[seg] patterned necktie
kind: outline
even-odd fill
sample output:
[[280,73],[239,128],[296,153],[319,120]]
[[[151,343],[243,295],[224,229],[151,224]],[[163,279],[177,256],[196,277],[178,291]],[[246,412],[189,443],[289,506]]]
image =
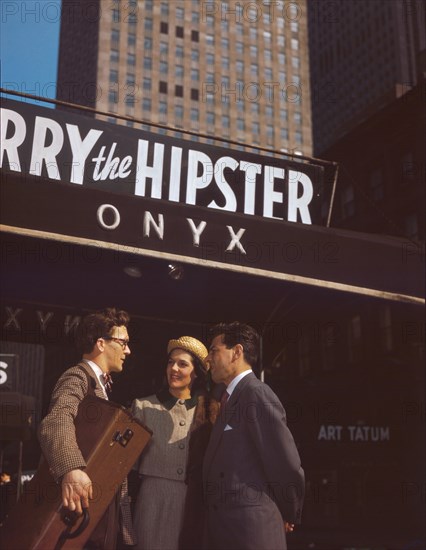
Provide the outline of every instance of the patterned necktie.
[[221,398],[220,402],[221,404],[221,409],[224,409],[227,402],[229,398],[229,395],[227,391],[225,390],[222,395]]
[[110,393],[112,390],[112,386],[113,382],[110,373],[104,373],[103,372],[102,377],[104,383],[104,387],[107,393]]

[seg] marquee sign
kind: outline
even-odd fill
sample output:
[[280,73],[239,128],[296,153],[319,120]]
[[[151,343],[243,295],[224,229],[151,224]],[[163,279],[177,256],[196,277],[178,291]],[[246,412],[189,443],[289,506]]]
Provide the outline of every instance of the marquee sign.
[[[402,301],[423,303],[424,280],[422,273],[424,250],[414,242],[335,230],[319,226],[321,204],[325,199],[324,166],[205,145],[135,130],[55,110],[4,100],[1,115],[1,231],[94,247],[110,248],[115,251],[187,263]],[[1,251],[7,258],[11,244],[4,240]]]
[[207,208],[305,224],[320,223],[320,210],[324,197],[323,165],[304,162],[228,149],[137,130],[58,110],[39,107],[3,98],[1,112],[0,169],[11,172],[38,177],[82,187],[188,205],[202,206]]

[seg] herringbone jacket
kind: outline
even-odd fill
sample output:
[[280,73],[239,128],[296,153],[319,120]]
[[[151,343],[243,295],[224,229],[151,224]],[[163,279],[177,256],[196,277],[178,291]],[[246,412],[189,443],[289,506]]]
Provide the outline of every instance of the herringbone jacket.
[[[82,361],[78,366],[72,367],[63,373],[57,382],[53,391],[48,413],[42,421],[39,428],[39,439],[43,454],[49,466],[52,475],[57,482],[68,472],[74,469],[82,469],[86,468],[86,463],[77,444],[74,421],[77,415],[79,405],[89,391],[89,379],[93,381],[94,392],[97,397],[105,398],[104,393],[94,372],[86,362]],[[127,479],[121,486],[120,510],[122,519],[121,528],[123,539],[126,544],[134,544],[134,533],[132,523],[129,498],[127,492]]]

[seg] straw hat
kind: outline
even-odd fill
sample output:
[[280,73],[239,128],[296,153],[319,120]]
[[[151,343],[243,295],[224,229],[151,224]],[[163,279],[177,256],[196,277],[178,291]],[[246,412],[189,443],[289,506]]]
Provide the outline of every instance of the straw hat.
[[177,339],[173,339],[168,342],[167,349],[168,354],[174,349],[178,348],[193,353],[205,366],[205,359],[207,358],[208,352],[207,348],[198,340],[192,337],[188,336],[183,336]]

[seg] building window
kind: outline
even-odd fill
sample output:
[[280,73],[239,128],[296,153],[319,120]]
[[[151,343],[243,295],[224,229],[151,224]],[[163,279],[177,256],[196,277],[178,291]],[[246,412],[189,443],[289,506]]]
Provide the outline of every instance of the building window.
[[168,72],[168,62],[166,61],[160,61],[159,67],[161,75],[162,74],[167,74]]
[[117,103],[118,95],[117,91],[114,90],[110,90],[108,95],[108,99],[110,104],[114,104]]
[[191,80],[197,82],[199,81],[199,70],[197,69],[191,69]]
[[168,23],[164,22],[160,22],[160,33],[164,34],[168,34]]
[[273,107],[270,105],[266,105],[265,108],[265,114],[267,118],[272,119],[273,117]]
[[245,131],[245,124],[243,119],[239,118],[237,118],[237,130],[242,131],[242,132]]
[[178,79],[179,78],[183,77],[184,73],[184,69],[183,65],[181,65],[177,64],[176,66],[175,64],[175,75]]
[[294,112],[293,118],[294,116],[294,121],[295,125],[296,125],[300,126],[302,123],[302,116],[300,112]]
[[[236,51],[236,52],[238,55],[242,55],[244,52],[244,46],[243,42],[239,41],[237,41],[235,45]],[[250,48],[251,50],[251,47]]]
[[159,83],[159,92],[167,94],[168,88],[167,82],[161,81]]
[[184,8],[180,7],[177,7],[175,11],[177,20],[178,19],[183,19],[184,17]]
[[181,26],[176,26],[176,37],[179,38],[183,38],[184,36],[184,28]]
[[111,42],[118,43],[120,38],[120,33],[118,29],[112,29],[111,34]]
[[266,62],[271,62],[272,60],[272,51],[269,49],[265,49],[264,54],[265,63]]
[[152,99],[144,97],[142,103],[142,109],[145,111],[151,111],[151,100]]
[[287,128],[281,128],[280,131],[280,136],[282,140],[284,140],[288,141],[289,136]]
[[229,57],[224,56],[223,58],[222,56],[222,62],[221,60],[222,65],[222,69],[227,70],[229,70],[230,64],[230,62]]
[[244,62],[240,60],[237,60],[236,63],[236,70],[238,74],[242,74],[244,71]]
[[259,136],[260,132],[260,124],[257,122],[252,122],[252,134],[255,136]]
[[160,57],[164,59],[168,54],[168,43],[163,41],[160,41]]
[[177,58],[183,58],[184,54],[184,50],[182,46],[176,46],[175,53]]
[[193,121],[199,121],[199,110],[195,108],[191,108],[190,111],[190,119]]
[[119,23],[120,21],[120,13],[119,9],[115,8],[113,9],[112,10],[112,19],[113,23]]
[[192,23],[198,24],[199,22],[199,12],[195,11],[192,11],[191,15],[191,19]]
[[144,57],[143,64],[144,69],[149,70],[151,70],[152,66],[152,58],[150,57]]
[[213,66],[214,64],[214,54],[212,53],[206,53],[206,64],[210,66]]
[[134,33],[129,33],[128,36],[128,46],[131,47],[135,46],[136,44],[136,34]]
[[211,15],[207,15],[205,19],[206,23],[207,26],[212,27],[214,26],[214,17]]
[[298,50],[299,48],[299,43],[298,39],[292,38],[291,41],[291,49],[294,50]]
[[159,104],[159,110],[160,114],[165,115],[167,114],[167,102],[163,101],[160,101]]
[[279,54],[278,52],[278,64],[282,67],[284,67],[286,62],[286,59],[285,54],[280,52]]
[[199,42],[199,32],[194,30],[192,30],[191,33],[191,41],[198,42]]
[[255,42],[257,39],[257,28],[254,27],[250,27],[249,31],[249,35],[250,39],[251,40]]
[[152,18],[145,18],[144,27],[145,31],[151,31],[153,27],[153,22]]
[[215,116],[214,112],[208,111],[206,114],[206,122],[208,126],[213,126],[214,128],[215,120]]
[[118,83],[118,71],[113,69],[111,69],[109,75],[109,81],[112,83]]
[[110,61],[111,63],[115,63],[119,61],[119,53],[117,49],[111,49],[110,54]]
[[191,100],[198,101],[199,99],[199,90],[197,89],[191,88],[190,94]]
[[145,77],[143,79],[143,89],[147,91],[149,91],[151,90],[152,82],[151,78]]
[[169,12],[169,7],[168,2],[161,2],[160,12],[162,16],[168,16]]
[[297,145],[301,145],[303,144],[303,140],[302,133],[299,131],[295,131],[294,135],[295,141],[295,142]]
[[298,57],[293,56],[291,57],[292,63],[292,67],[294,70],[298,70],[300,67],[300,61]]
[[222,127],[225,128],[229,128],[230,126],[230,117],[227,115],[222,115]]
[[221,41],[221,46],[223,50],[228,51],[229,49],[229,40],[226,38],[222,38]]
[[206,44],[209,46],[214,46],[214,35],[210,34],[206,34]]
[[181,105],[175,105],[175,118],[178,119],[182,119],[183,117],[183,106]]
[[175,96],[178,97],[183,97],[183,86],[181,85],[175,85]]
[[130,66],[135,66],[136,64],[136,58],[135,54],[131,53],[128,53],[127,56],[127,64]]

